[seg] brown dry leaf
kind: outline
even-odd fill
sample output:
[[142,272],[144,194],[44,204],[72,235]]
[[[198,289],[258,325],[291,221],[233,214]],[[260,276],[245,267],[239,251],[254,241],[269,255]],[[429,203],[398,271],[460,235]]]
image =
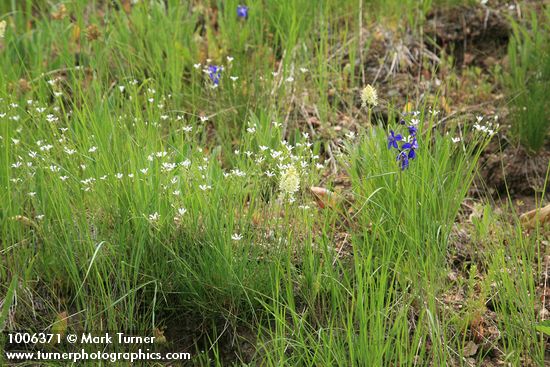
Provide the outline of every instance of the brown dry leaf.
[[537,222],[543,223],[548,222],[550,223],[550,204],[540,209],[535,209],[521,215],[520,219],[526,228],[531,228],[535,227]]
[[314,196],[320,208],[325,208],[326,206],[331,207],[335,207],[338,203],[339,199],[337,195],[331,191],[327,189],[320,187],[316,187],[312,186],[314,187],[310,187],[310,190]]

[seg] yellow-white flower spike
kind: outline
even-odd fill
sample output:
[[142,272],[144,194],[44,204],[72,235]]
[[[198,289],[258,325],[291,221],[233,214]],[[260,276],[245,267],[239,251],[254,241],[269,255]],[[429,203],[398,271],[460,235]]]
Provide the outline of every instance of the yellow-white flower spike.
[[300,187],[300,177],[298,172],[294,166],[291,166],[282,173],[279,186],[282,193],[288,195],[292,195],[298,191]]
[[0,39],[3,39],[4,37],[7,24],[5,20],[4,20],[0,22]]
[[378,98],[376,89],[373,86],[369,84],[365,86],[361,93],[362,107],[370,106],[374,107],[378,105]]

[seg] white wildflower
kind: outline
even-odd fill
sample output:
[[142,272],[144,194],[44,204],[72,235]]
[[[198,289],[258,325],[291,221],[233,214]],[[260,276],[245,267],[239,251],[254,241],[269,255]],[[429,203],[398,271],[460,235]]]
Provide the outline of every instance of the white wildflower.
[[208,190],[212,188],[210,185],[201,184],[200,186],[199,184],[199,188],[203,191],[204,191]]
[[53,122],[57,122],[58,121],[58,117],[56,117],[56,116],[52,114],[48,114],[47,116],[46,114],[46,120],[51,123]]
[[238,169],[233,169],[232,172],[233,175],[238,177],[242,177],[246,176],[246,173],[242,171],[241,171]]
[[72,154],[76,153],[76,150],[67,148],[68,147],[64,147],[64,152],[69,155],[74,155]]
[[166,162],[162,163],[162,170],[166,172],[169,172],[176,168],[176,163],[171,163]]
[[160,218],[160,214],[158,212],[154,212],[148,216],[149,221],[153,223],[157,223]]

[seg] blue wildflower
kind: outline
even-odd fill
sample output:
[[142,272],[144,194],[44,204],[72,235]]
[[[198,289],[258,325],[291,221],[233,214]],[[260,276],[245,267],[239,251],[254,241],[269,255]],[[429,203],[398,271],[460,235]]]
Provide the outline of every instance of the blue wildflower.
[[405,151],[401,151],[398,155],[396,160],[401,162],[401,170],[405,170],[409,165],[409,156]]
[[408,153],[408,158],[410,159],[414,159],[416,156],[415,150],[414,149],[410,149]]
[[404,143],[401,147],[401,150],[405,150],[409,149],[414,150],[418,148],[418,144],[416,138],[417,137],[413,137],[412,141]]
[[219,81],[221,77],[221,74],[222,68],[215,65],[210,65],[208,68],[208,74],[214,85],[219,85]]
[[240,18],[247,19],[248,17],[248,10],[249,10],[247,6],[243,5],[238,5],[237,8],[237,16]]
[[398,149],[398,145],[397,142],[402,140],[403,138],[401,134],[397,134],[396,136],[393,130],[390,131],[390,136],[388,136],[388,149],[391,149],[391,147]]
[[[406,125],[408,135],[405,136],[397,133],[391,130],[387,138],[388,140],[388,149],[396,148],[397,152],[396,159],[399,163],[401,170],[404,170],[408,168],[411,160],[416,158],[416,151],[418,147],[417,137],[418,129],[416,125],[418,122],[407,123],[404,116],[399,122],[400,125]],[[409,114],[405,113],[402,115],[405,116]],[[414,112],[412,116],[416,116]]]
[[414,159],[416,156],[415,150],[418,148],[418,144],[415,136],[412,141],[407,143],[403,144],[401,148],[402,152],[404,152],[407,150],[408,150],[407,157],[410,159]]

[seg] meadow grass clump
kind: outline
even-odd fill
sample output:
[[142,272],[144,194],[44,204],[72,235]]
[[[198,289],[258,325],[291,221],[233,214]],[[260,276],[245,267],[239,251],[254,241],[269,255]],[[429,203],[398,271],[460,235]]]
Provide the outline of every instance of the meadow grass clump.
[[[473,179],[477,160],[491,135],[473,128],[466,141],[442,133],[435,125],[435,114],[426,110],[403,117],[403,128],[411,134],[408,139],[395,133],[388,135],[380,126],[369,129],[346,147],[343,160],[352,181],[354,200],[347,219],[355,224],[349,229],[354,258],[345,260],[332,259],[328,237],[322,237],[318,255],[306,248],[302,256],[302,267],[288,262],[280,263],[277,275],[283,285],[265,306],[271,314],[272,322],[260,332],[261,348],[258,355],[270,365],[386,365],[394,363],[449,364],[453,358],[445,351],[449,344],[461,350],[463,341],[450,335],[453,329],[452,322],[442,311],[437,301],[445,289],[445,259],[448,252],[449,236],[462,202]],[[291,279],[313,279],[306,285]],[[408,164],[404,164],[404,153]]]
[[512,132],[520,143],[531,152],[540,151],[547,141],[550,130],[550,112],[547,101],[547,97],[550,92],[550,50],[549,46],[550,30],[548,23],[550,16],[550,11],[546,6],[539,22],[536,13],[532,13],[525,25],[518,21],[512,21],[513,33],[508,46],[509,69],[503,76],[504,82],[509,91],[514,122],[512,126]]

